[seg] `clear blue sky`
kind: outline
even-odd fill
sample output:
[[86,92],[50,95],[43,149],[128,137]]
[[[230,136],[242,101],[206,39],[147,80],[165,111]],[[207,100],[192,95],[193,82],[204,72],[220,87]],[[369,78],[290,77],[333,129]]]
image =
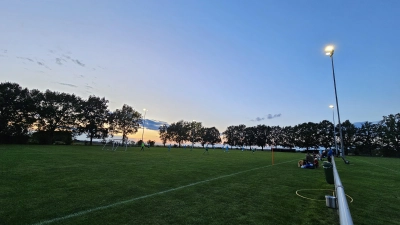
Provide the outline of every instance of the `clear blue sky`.
[[[336,49],[334,57],[340,110],[342,122],[348,119],[352,122],[380,120],[384,115],[400,113],[400,44],[400,0],[370,1],[270,0],[256,1],[221,0],[203,1],[186,0],[102,1],[43,1],[0,1],[0,81],[16,82],[25,87],[74,93],[85,98],[91,94],[109,99],[111,109],[121,108],[124,102],[141,112],[143,108],[149,109],[146,118],[172,123],[182,119],[200,121],[207,127],[215,126],[222,132],[230,125],[244,124],[250,126],[261,124],[286,126],[332,119],[332,111],[327,106],[335,103],[331,65],[329,57],[324,55],[324,47],[328,44],[334,44]],[[280,115],[268,120],[268,115]],[[257,117],[264,120],[255,121]]]

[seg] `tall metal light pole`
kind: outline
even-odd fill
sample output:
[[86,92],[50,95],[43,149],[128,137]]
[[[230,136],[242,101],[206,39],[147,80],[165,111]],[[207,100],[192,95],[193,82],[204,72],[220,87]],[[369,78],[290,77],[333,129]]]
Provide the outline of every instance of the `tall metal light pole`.
[[334,53],[334,47],[332,46],[327,46],[325,49],[326,55],[330,56],[331,60],[333,76],[334,86],[336,102],[336,106],[338,117],[339,131],[340,135],[341,147],[341,155],[343,159],[344,157],[344,152],[343,141],[343,137],[342,133],[340,117],[338,100],[336,86],[335,74],[334,67],[333,55]]
[[193,149],[194,145],[194,133],[196,120],[192,120],[192,127],[193,125],[192,132],[192,144],[191,151]]
[[337,156],[338,154],[338,150],[336,138],[336,130],[335,126],[336,126],[335,122],[334,111],[334,107],[335,106],[331,105],[328,107],[332,109],[333,120],[334,136],[333,134],[334,138],[336,153]]
[[145,126],[144,128],[145,120],[146,112],[149,110],[143,109],[144,113],[143,126],[142,139],[143,144],[144,142],[143,138],[144,134],[144,132]]

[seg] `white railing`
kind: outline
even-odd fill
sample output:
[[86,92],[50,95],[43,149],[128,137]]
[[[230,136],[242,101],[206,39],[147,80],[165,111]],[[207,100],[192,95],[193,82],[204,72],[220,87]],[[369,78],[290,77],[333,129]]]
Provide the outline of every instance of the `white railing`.
[[345,192],[338,173],[336,167],[335,161],[334,158],[336,157],[332,157],[333,171],[334,179],[335,189],[337,200],[337,205],[339,213],[340,223],[340,225],[353,225],[353,221],[351,215],[348,205]]

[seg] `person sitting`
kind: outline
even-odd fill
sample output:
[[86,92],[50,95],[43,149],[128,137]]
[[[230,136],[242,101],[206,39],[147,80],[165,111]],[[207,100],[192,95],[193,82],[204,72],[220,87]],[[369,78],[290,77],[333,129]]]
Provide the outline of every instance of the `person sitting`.
[[311,153],[307,153],[306,158],[306,162],[309,163],[313,164],[314,163],[314,159],[312,155],[309,154]]
[[313,163],[307,163],[302,166],[300,167],[303,168],[310,169],[314,169],[315,168]]
[[314,167],[317,168],[319,167],[319,163],[317,158],[314,158]]

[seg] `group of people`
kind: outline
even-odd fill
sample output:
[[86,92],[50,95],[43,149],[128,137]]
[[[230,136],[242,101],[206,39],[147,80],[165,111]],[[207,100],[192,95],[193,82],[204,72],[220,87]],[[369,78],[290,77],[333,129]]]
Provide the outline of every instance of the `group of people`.
[[334,157],[335,153],[332,149],[328,149],[330,150],[324,150],[326,151],[320,150],[320,156],[319,160],[321,160],[322,162],[323,158],[327,158],[327,159],[330,163],[333,155]]
[[333,155],[334,157],[334,151],[331,149],[323,151],[324,150],[320,150],[320,154],[317,153],[317,154],[313,152],[313,154],[307,153],[305,159],[301,161],[299,161],[299,167],[304,168],[318,168],[319,166],[319,161],[323,161],[323,158],[327,157],[328,162],[331,162],[332,158]]
[[308,168],[312,169],[314,168],[318,168],[319,164],[318,160],[318,156],[313,154],[312,156],[310,153],[307,153],[305,159],[299,161],[299,162],[298,166],[302,168]]

